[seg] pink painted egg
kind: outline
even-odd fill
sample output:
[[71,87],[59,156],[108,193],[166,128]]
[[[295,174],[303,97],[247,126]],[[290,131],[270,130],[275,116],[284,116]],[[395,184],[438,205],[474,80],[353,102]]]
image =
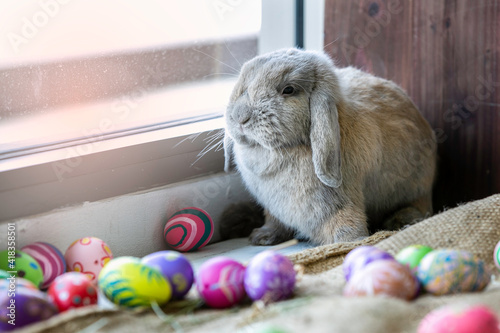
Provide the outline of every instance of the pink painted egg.
[[48,293],[49,297],[61,312],[72,308],[76,308],[94,304],[97,304],[98,296],[96,285],[91,280],[88,275],[77,272],[68,272],[56,278],[49,288]]
[[216,308],[225,308],[233,306],[242,300],[245,295],[244,282],[245,266],[234,260],[223,256],[210,259],[201,265],[196,278],[196,287],[198,292],[208,306]]
[[85,237],[73,242],[68,248],[65,253],[65,258],[67,265],[67,270],[70,271],[80,272],[86,274],[93,282],[97,283],[97,278],[101,270],[113,257],[111,251],[106,243],[100,239],[95,237]]
[[245,272],[244,281],[245,290],[248,296],[253,300],[262,300],[265,302],[273,302],[286,299],[292,295],[295,284],[295,280],[296,274],[293,263],[285,256],[270,250],[260,253],[252,258],[247,267]]
[[42,242],[37,242],[26,246],[21,249],[24,252],[30,255],[38,262],[41,267],[43,274],[43,282],[40,289],[45,289],[49,287],[49,286],[56,277],[62,274],[66,271],[66,262],[62,253],[57,248],[50,244]]
[[193,207],[189,207],[178,211],[170,217],[164,228],[164,237],[168,245],[172,248],[178,251],[184,252],[197,250],[207,245],[213,236],[214,228],[213,222],[208,213],[201,209]]
[[343,270],[346,281],[347,281],[358,271],[362,269],[371,262],[379,260],[395,260],[393,256],[388,253],[373,246],[360,246],[350,251],[347,255],[344,260],[343,266]]
[[352,297],[359,296],[386,296],[399,298],[407,300],[411,300],[415,298],[419,291],[419,282],[412,273],[409,267],[394,260],[378,260],[367,265],[361,270],[355,273],[347,283],[344,289],[344,296]]
[[447,333],[451,332],[456,333],[500,333],[499,321],[494,312],[485,306],[479,305],[471,307],[467,307],[460,309],[456,309],[452,307],[446,307],[437,309],[426,315],[420,323],[418,328],[417,333]]

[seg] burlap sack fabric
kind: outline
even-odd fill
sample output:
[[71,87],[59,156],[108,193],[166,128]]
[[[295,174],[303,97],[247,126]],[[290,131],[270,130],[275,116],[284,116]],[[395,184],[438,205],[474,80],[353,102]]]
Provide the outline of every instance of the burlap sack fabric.
[[[162,319],[150,310],[139,312],[87,308],[63,314],[19,332],[103,332],[258,332],[271,325],[286,332],[306,332],[379,333],[415,332],[421,319],[431,310],[447,304],[458,307],[475,304],[486,304],[500,316],[500,292],[499,273],[493,263],[493,250],[500,237],[500,194],[443,212],[397,233],[380,232],[358,243],[343,243],[309,249],[291,256],[292,261],[303,266],[305,273],[301,276],[292,299],[265,306],[247,303],[236,309],[224,310],[201,309],[189,314],[175,316],[173,321]],[[484,292],[439,296],[424,295],[411,302],[390,298],[377,297],[347,298],[341,296],[344,283],[341,264],[345,255],[356,246],[375,243],[380,248],[394,254],[410,244],[422,244],[437,248],[465,249],[473,253],[486,262],[495,274],[494,280]]]

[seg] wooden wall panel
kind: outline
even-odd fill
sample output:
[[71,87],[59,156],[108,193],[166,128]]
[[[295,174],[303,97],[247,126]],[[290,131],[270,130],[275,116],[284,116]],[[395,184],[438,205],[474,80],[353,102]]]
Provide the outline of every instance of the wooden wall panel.
[[395,81],[407,91],[436,132],[438,140],[439,173],[434,192],[435,210],[453,206],[458,203],[481,198],[500,191],[500,0],[416,0],[412,1],[396,0],[325,0],[325,51],[334,58],[339,66],[351,65]]

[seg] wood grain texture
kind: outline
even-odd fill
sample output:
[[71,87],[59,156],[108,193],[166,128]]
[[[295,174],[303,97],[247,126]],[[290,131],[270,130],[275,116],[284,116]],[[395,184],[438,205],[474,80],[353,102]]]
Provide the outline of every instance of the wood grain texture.
[[325,51],[332,56],[340,67],[351,65],[398,83],[406,90],[436,132],[439,158],[438,175],[434,193],[434,203],[435,211],[454,206],[458,203],[483,198],[500,190],[500,0],[421,0],[417,1],[389,0],[325,0]]

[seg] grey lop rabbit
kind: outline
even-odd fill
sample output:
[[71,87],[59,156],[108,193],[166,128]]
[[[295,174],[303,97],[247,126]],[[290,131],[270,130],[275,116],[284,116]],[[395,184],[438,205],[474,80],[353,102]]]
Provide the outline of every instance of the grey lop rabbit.
[[372,230],[385,227],[397,228],[432,214],[432,190],[436,165],[436,145],[433,131],[404,91],[394,83],[374,76],[351,67],[337,68],[325,53],[288,49],[259,56],[244,64],[226,110],[226,128],[224,142],[226,172],[235,164],[248,190],[265,211],[265,224],[250,234],[251,243],[257,245],[273,245],[294,237],[308,240],[315,244],[355,241],[369,235],[368,224]]

